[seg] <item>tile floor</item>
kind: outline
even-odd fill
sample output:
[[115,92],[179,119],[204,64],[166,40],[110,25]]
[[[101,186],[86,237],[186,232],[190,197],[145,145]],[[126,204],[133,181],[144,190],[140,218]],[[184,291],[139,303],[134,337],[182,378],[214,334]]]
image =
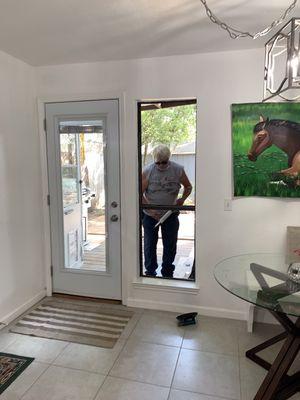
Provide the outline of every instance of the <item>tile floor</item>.
[[[257,324],[253,334],[247,334],[245,322],[199,316],[198,325],[179,328],[176,323],[176,314],[158,311],[135,310],[135,314],[114,349],[107,349],[47,339],[37,338],[10,333],[7,328],[0,332],[0,351],[35,357],[35,360],[19,378],[0,396],[1,400],[153,400],[220,400],[225,399],[252,400],[257,389],[265,374],[264,370],[244,357],[245,350],[265,340],[281,331],[280,326]],[[264,357],[270,361],[275,357],[278,345],[263,352]],[[300,356],[292,367],[300,369]],[[300,393],[291,399],[300,400]]]

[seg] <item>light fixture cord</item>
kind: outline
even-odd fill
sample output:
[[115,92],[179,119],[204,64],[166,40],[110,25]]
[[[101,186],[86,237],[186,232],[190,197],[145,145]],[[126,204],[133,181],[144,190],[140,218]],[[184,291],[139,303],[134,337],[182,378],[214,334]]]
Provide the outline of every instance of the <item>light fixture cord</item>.
[[236,39],[242,37],[249,37],[253,39],[257,39],[259,37],[266,35],[274,28],[283,22],[287,16],[295,7],[298,0],[294,0],[281,16],[279,19],[275,20],[266,28],[259,32],[252,34],[248,32],[244,32],[234,28],[221,21],[210,9],[207,4],[207,0],[200,0],[206,10],[207,15],[212,22],[218,25],[223,29],[227,31],[229,35],[232,39]]

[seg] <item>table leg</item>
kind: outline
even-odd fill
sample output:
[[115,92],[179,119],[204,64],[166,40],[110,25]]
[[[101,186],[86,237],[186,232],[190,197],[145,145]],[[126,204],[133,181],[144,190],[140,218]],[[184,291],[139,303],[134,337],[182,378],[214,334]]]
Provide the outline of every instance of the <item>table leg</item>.
[[285,383],[281,386],[276,395],[277,400],[284,400],[288,399],[294,394],[298,392],[300,392],[300,372],[296,372],[292,377],[288,377],[285,381]]
[[279,400],[276,394],[277,394],[283,381],[287,374],[289,369],[297,355],[299,351],[300,343],[300,339],[290,334],[287,338],[279,353],[265,378],[254,399],[255,400]]
[[[292,376],[287,375],[288,372],[300,349],[300,318],[298,318],[295,324],[285,315],[281,313],[277,313],[271,312],[286,330],[286,332],[277,336],[246,352],[246,356],[269,371],[266,376],[257,393],[254,400],[283,400],[287,399],[300,390],[300,384],[299,380],[300,372],[298,372]],[[285,337],[287,337],[280,351],[272,365],[271,365],[256,355],[255,353],[262,350],[283,339]]]

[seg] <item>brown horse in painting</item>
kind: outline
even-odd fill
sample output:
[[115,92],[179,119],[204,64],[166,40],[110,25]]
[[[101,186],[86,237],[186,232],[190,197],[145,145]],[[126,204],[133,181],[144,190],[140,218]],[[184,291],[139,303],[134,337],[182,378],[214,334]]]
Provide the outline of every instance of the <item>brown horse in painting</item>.
[[254,135],[251,148],[248,153],[248,159],[251,161],[256,161],[258,156],[265,150],[272,145],[275,145],[286,153],[288,157],[288,168],[279,172],[287,176],[292,176],[296,177],[300,172],[300,124],[295,122],[283,120],[270,120],[260,116],[260,122],[255,125],[253,131]]

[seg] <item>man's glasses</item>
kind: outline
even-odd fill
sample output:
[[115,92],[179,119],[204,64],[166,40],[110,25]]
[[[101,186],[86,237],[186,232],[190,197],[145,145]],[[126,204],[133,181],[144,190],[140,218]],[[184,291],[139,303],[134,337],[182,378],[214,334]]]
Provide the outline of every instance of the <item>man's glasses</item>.
[[154,163],[157,165],[167,165],[168,163],[168,161],[158,161]]

